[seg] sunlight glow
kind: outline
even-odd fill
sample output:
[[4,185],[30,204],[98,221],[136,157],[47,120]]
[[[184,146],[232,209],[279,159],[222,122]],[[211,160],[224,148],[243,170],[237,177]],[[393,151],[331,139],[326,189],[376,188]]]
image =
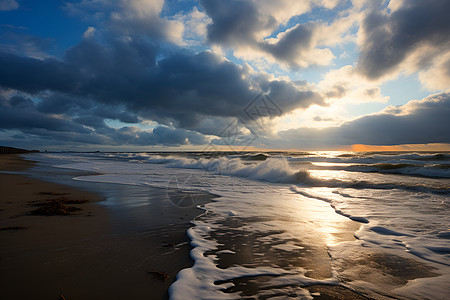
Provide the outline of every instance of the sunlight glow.
[[383,151],[450,151],[450,144],[442,143],[431,143],[429,144],[412,144],[396,145],[388,146],[372,145],[356,144],[351,146],[351,150],[355,152]]

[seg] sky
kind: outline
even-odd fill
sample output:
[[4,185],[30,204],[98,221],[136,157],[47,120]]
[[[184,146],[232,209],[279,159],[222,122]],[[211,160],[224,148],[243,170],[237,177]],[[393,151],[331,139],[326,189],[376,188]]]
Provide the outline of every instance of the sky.
[[450,1],[445,0],[111,0],[0,0],[0,145],[51,151],[76,151],[255,150],[262,149],[285,150],[450,150]]

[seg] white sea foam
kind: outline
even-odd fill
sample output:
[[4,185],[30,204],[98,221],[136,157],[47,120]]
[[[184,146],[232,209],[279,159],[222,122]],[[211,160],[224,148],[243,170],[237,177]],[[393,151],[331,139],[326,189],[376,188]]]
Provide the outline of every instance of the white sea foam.
[[[407,252],[428,261],[450,266],[450,240],[441,237],[446,237],[450,222],[449,208],[440,206],[442,202],[448,201],[448,197],[436,195],[424,195],[398,190],[391,190],[389,194],[376,190],[365,189],[363,192],[351,189],[344,189],[341,193],[336,193],[337,189],[321,188],[309,188],[307,192],[297,187],[291,187],[293,191],[303,195],[330,203],[337,213],[348,217],[353,220],[368,224],[361,227],[355,236],[361,240],[391,249],[396,249]],[[407,198],[408,203],[398,201]]]
[[448,299],[450,292],[449,284],[450,280],[450,274],[449,273],[436,277],[422,278],[411,280],[404,286],[396,289],[392,292],[398,295],[406,298],[419,299]]
[[191,240],[191,244],[194,248],[191,252],[191,257],[194,261],[193,267],[181,270],[177,276],[177,281],[171,285],[169,289],[170,299],[240,299],[240,295],[223,293],[221,290],[233,286],[230,282],[227,283],[217,284],[218,281],[224,281],[247,276],[270,275],[282,275],[290,273],[278,268],[266,267],[256,268],[232,267],[225,269],[219,269],[215,264],[214,257],[204,255],[205,252],[216,249],[217,243],[207,238],[211,229],[209,225],[198,221],[194,223],[196,226],[188,230],[188,234]]

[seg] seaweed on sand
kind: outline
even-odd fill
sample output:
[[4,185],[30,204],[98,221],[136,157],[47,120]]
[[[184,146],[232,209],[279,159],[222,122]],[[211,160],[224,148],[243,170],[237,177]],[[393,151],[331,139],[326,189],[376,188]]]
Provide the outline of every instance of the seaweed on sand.
[[30,214],[35,215],[53,216],[56,215],[72,215],[76,211],[82,210],[81,208],[73,206],[68,206],[68,204],[82,204],[87,202],[87,200],[72,200],[64,197],[60,197],[62,198],[48,200],[40,202],[34,203],[31,205],[40,207],[30,212]]

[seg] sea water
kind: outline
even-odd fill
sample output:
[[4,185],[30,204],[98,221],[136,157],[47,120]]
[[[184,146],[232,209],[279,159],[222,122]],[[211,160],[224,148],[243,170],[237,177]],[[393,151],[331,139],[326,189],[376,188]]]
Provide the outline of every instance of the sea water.
[[[59,167],[95,172],[99,175],[78,176],[75,180],[149,186],[167,189],[169,200],[179,207],[196,205],[195,191],[202,190],[219,196],[214,201],[198,208],[204,209],[204,214],[191,222],[193,226],[188,231],[192,246],[193,267],[181,271],[169,291],[171,299],[239,299],[246,295],[258,298],[294,298],[313,299],[317,294],[308,292],[308,287],[320,285],[331,286],[339,285],[371,298],[446,299],[450,293],[450,153],[413,153],[291,152],[243,153],[53,153],[31,154],[33,159]],[[187,192],[187,197],[170,199],[170,191],[175,189]]]

